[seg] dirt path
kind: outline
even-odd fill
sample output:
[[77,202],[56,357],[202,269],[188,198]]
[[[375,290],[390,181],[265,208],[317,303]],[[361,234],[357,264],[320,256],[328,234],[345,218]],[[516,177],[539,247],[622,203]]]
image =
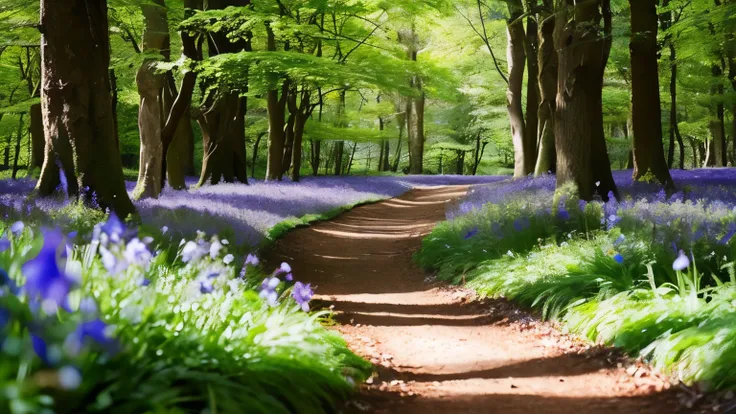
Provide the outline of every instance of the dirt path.
[[576,413],[675,413],[680,406],[673,392],[663,392],[665,385],[656,375],[617,358],[607,350],[587,347],[561,334],[551,326],[537,321],[503,301],[477,301],[466,291],[431,282],[412,262],[412,255],[437,221],[443,220],[447,202],[464,195],[466,186],[413,190],[399,198],[357,208],[331,221],[294,231],[279,241],[266,259],[271,262],[289,261],[300,279],[316,285],[319,298],[338,311],[339,330],[344,334],[353,350],[375,363],[376,374],[363,389],[361,396],[349,404],[347,411],[378,413]]

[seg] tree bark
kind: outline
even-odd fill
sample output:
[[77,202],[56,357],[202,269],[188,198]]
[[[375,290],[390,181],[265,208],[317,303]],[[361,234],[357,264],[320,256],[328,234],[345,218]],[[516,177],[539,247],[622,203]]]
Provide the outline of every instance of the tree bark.
[[709,145],[709,155],[706,161],[707,165],[717,167],[723,167],[727,164],[726,157],[726,146],[724,116],[724,105],[723,101],[724,89],[722,82],[723,70],[719,64],[714,64],[711,68],[713,83],[711,87],[711,92],[712,98],[716,102],[712,104],[711,117],[709,124],[709,128],[711,135],[711,142]]
[[313,176],[319,176],[319,168],[321,161],[321,141],[310,140],[312,152],[311,155],[311,164],[312,168]]
[[539,75],[540,103],[538,113],[539,121],[539,148],[535,172],[537,176],[550,172],[556,172],[556,161],[554,123],[554,117],[556,104],[558,67],[558,58],[554,43],[555,16],[552,12],[554,7],[553,0],[544,0],[544,13],[540,13],[541,23],[539,33],[538,61]]
[[31,158],[29,170],[33,170],[36,168],[40,168],[43,166],[44,158],[44,128],[42,114],[42,107],[40,103],[31,106],[30,111],[30,129],[31,151]]
[[23,134],[23,119],[25,114],[21,113],[19,116],[19,123],[16,137],[14,158],[12,170],[12,179],[16,180],[17,176],[19,158],[21,147],[21,142]]
[[[407,132],[409,152],[409,174],[422,174],[423,170],[423,161],[425,138],[424,122],[426,97],[423,88],[423,82],[421,78],[418,74],[413,74],[410,79],[410,87],[416,91],[416,95],[407,97],[405,110],[407,127]],[[416,31],[413,27],[411,32],[400,39],[405,45],[407,49],[407,56],[410,61],[417,62],[418,52],[417,35]]]
[[345,141],[339,141],[335,143],[334,148],[335,153],[334,158],[334,168],[333,172],[335,176],[341,176],[343,173],[343,160]]
[[[136,82],[140,99],[138,122],[140,137],[140,151],[139,174],[137,184],[133,192],[133,199],[157,198],[162,190],[163,145],[162,132],[165,120],[164,107],[164,88],[166,76],[155,68],[158,62],[158,57],[149,57],[144,60],[136,75]],[[152,4],[144,4],[142,8],[145,25],[143,35],[142,50],[144,54],[159,55],[163,56],[170,53],[170,42],[167,9],[163,0],[153,0]]]
[[634,162],[633,179],[637,181],[649,173],[653,174],[669,194],[675,191],[675,185],[672,179],[665,159],[662,140],[661,105],[659,91],[658,56],[657,35],[659,21],[657,11],[658,0],[630,0],[631,16],[631,34],[630,41],[633,131],[633,152]]
[[525,117],[525,136],[529,143],[531,149],[533,141],[533,150],[529,159],[531,160],[530,168],[535,170],[529,173],[535,172],[540,145],[540,137],[538,128],[539,122],[539,112],[541,99],[539,82],[540,68],[538,60],[539,46],[538,29],[537,18],[538,0],[525,0],[526,4],[526,27],[524,47],[526,59],[527,73],[527,83]]
[[557,160],[557,184],[558,188],[570,183],[574,184],[581,199],[590,201],[597,192],[605,201],[610,190],[617,196],[617,189],[612,175],[604,137],[602,107],[603,76],[611,48],[611,19],[610,0],[558,0],[556,17],[555,40],[559,62],[557,105],[555,115],[555,129]]
[[536,143],[532,144],[532,140],[527,137],[523,109],[523,96],[522,91],[523,87],[526,58],[524,47],[526,35],[524,29],[522,17],[524,12],[521,0],[508,0],[507,4],[510,18],[507,22],[507,52],[508,76],[508,86],[506,94],[507,102],[507,107],[511,130],[512,139],[514,147],[514,178],[524,177],[533,172],[535,154],[529,154],[536,151]]
[[134,213],[135,209],[126,191],[113,117],[109,74],[110,54],[106,0],[42,0],[40,10],[42,69],[42,108],[46,143],[43,169],[36,188],[42,196],[52,194],[60,182],[59,175],[65,174],[68,184],[67,193],[72,196],[81,196],[84,201],[90,202],[94,200],[102,209],[109,208],[123,219]]

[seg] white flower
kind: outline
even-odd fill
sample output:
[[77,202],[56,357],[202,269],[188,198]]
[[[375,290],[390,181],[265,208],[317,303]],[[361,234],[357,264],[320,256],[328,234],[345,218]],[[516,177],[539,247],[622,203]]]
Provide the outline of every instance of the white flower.
[[231,254],[227,254],[223,259],[223,260],[225,264],[229,264],[233,262],[234,258],[235,257]]
[[58,379],[60,387],[65,390],[75,390],[80,386],[82,382],[82,378],[81,374],[78,369],[72,366],[64,366],[58,370]]

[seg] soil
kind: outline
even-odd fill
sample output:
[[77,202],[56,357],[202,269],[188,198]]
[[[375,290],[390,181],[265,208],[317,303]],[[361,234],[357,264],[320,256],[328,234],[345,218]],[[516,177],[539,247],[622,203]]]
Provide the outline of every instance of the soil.
[[374,364],[376,374],[361,386],[361,394],[342,409],[347,413],[502,413],[506,414],[529,413],[661,413],[694,412],[687,390],[676,387],[644,365],[624,358],[611,349],[595,346],[562,333],[554,325],[542,322],[503,300],[480,300],[470,291],[436,282],[413,263],[412,254],[420,248],[422,237],[429,233],[437,222],[444,219],[447,204],[467,193],[466,186],[415,189],[398,198],[356,208],[332,220],[292,231],[277,242],[266,257],[268,263],[290,262],[297,279],[316,285],[317,302],[333,309],[340,324],[336,327],[345,337],[351,349]]

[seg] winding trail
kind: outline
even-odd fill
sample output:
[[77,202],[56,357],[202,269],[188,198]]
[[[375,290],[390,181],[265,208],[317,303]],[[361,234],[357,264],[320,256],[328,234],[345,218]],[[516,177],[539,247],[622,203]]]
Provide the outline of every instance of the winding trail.
[[501,413],[506,414],[529,413],[676,413],[680,406],[674,392],[665,390],[668,384],[646,369],[619,357],[607,349],[592,348],[560,333],[551,325],[539,322],[503,300],[479,301],[470,292],[431,281],[412,261],[412,255],[420,246],[421,240],[444,216],[447,203],[465,194],[467,186],[414,189],[401,197],[357,208],[330,221],[295,230],[278,241],[266,257],[268,263],[290,262],[300,280],[312,282],[325,306],[334,306],[340,326],[336,327],[347,339],[352,350],[373,362],[376,374],[363,388],[360,396],[346,405],[345,412],[394,413]]

